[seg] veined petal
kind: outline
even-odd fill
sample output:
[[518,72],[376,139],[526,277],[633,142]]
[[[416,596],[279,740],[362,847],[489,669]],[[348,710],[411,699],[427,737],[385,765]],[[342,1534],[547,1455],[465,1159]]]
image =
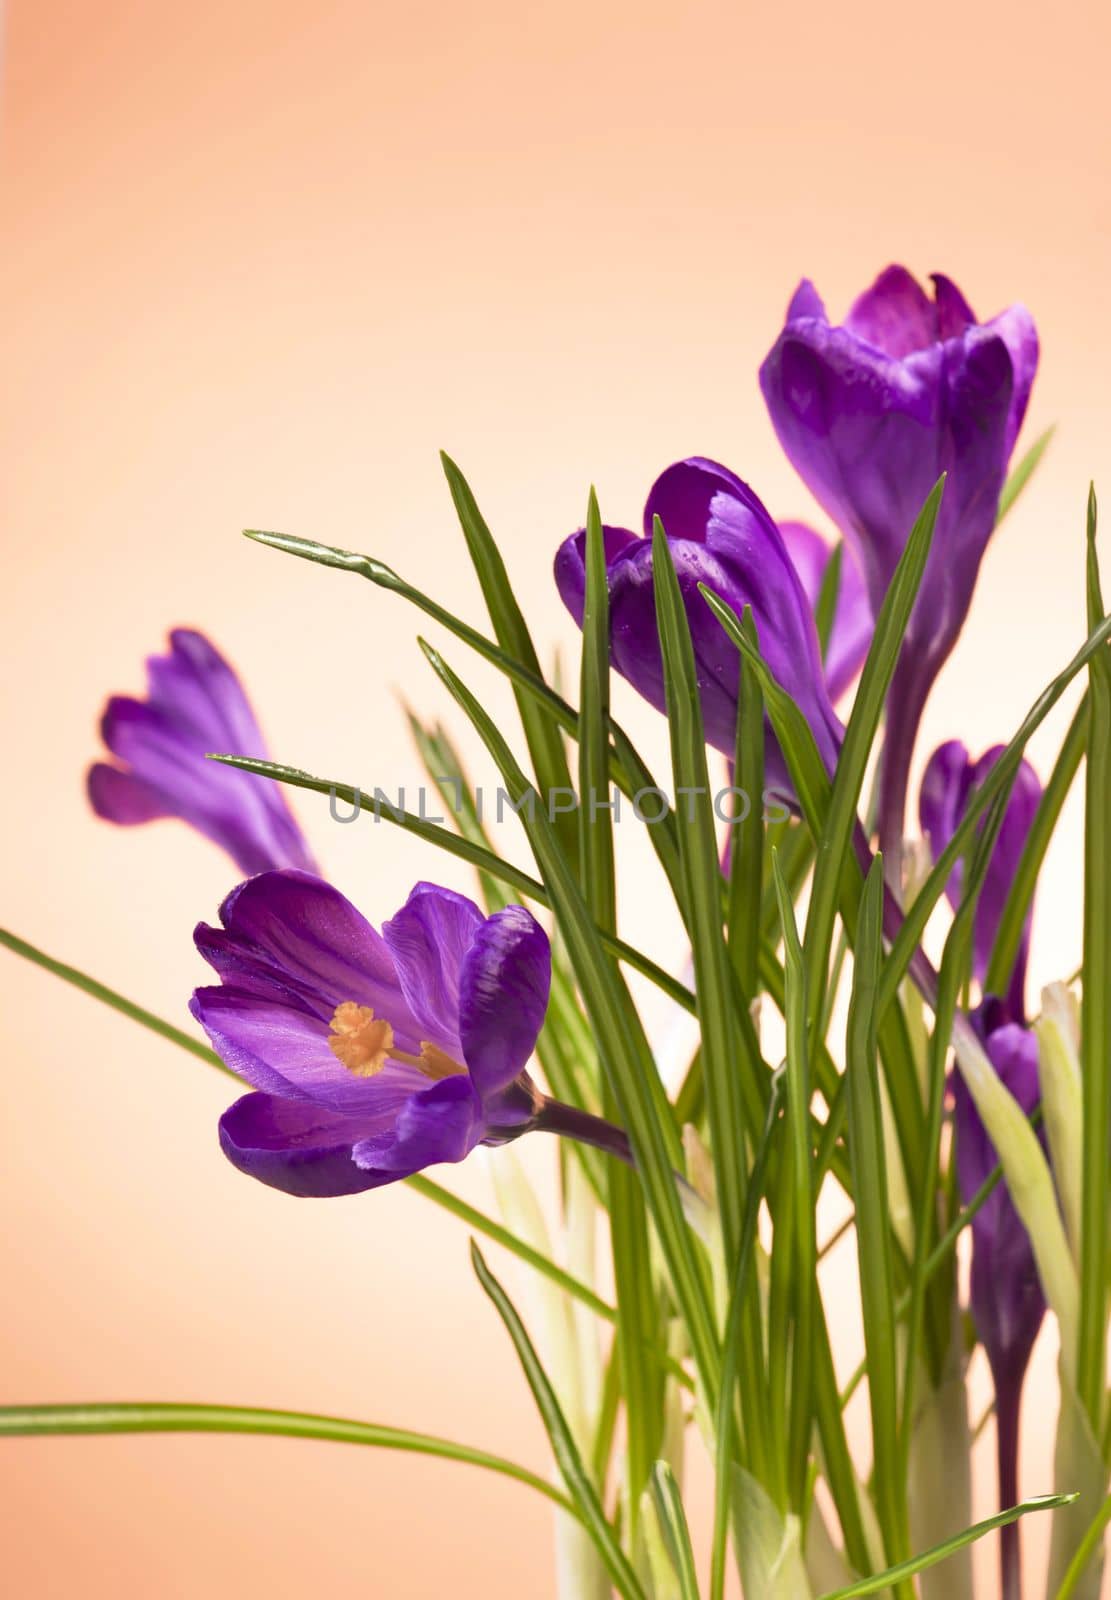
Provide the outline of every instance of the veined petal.
[[[196,990],[189,1007],[223,1061],[255,1089],[284,1097],[307,1099],[342,1114],[395,1113],[404,1101],[427,1081],[414,1066],[389,1060],[375,1076],[365,1077],[350,1073],[329,1047],[329,1024],[287,1003],[271,1001],[228,983]],[[420,1043],[412,1038],[395,1039],[397,1047],[414,1054]]]
[[551,973],[551,952],[547,934],[524,907],[512,905],[485,920],[464,958],[460,982],[459,1031],[464,1059],[482,1101],[508,1086],[528,1064],[544,1021],[549,997]]
[[415,886],[401,910],[383,925],[382,935],[390,953],[402,991],[423,1038],[446,1047],[451,1055],[459,1042],[460,980],[463,962],[484,922],[481,911],[469,898],[424,881]]
[[227,932],[249,954],[266,960],[281,973],[293,978],[303,991],[317,996],[322,1014],[331,1015],[336,1006],[347,999],[370,1005],[408,1037],[419,1036],[406,1005],[390,951],[382,937],[345,896],[321,878],[291,869],[261,874],[244,882],[229,894],[220,908],[220,918]]

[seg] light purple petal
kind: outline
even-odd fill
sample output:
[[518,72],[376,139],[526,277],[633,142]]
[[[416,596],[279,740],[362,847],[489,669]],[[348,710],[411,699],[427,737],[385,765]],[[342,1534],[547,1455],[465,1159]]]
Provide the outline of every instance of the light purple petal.
[[103,819],[125,825],[139,824],[173,815],[173,810],[160,790],[135,774],[98,762],[91,766],[87,775],[87,794],[94,812]]
[[459,1039],[460,979],[464,959],[484,921],[476,904],[466,897],[430,883],[417,883],[401,910],[383,925],[382,935],[390,953],[409,1008],[419,1026],[421,1037],[456,1053]]
[[524,907],[511,905],[483,922],[463,961],[460,989],[459,1031],[465,1062],[482,1101],[511,1083],[526,1066],[532,1054],[545,1017],[550,990],[551,954],[547,934]]

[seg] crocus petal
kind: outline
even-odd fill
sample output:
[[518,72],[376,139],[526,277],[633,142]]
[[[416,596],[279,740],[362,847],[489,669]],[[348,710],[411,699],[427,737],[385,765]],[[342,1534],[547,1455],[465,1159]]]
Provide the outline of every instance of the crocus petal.
[[912,275],[903,267],[893,264],[882,273],[871,287],[859,296],[846,318],[844,326],[858,338],[890,356],[901,358],[925,348],[937,339],[937,319],[933,303]]
[[661,473],[649,491],[643,516],[644,536],[651,539],[657,515],[669,539],[703,542],[715,514],[729,520],[735,518],[737,504],[764,511],[747,485],[729,469],[707,458],[691,457],[671,465]]
[[508,1086],[526,1067],[542,1027],[549,998],[552,956],[547,934],[523,906],[510,906],[485,920],[465,956],[460,979],[459,1031],[465,1062],[482,1101]]
[[370,1136],[356,1144],[353,1152],[356,1163],[361,1167],[402,1176],[436,1163],[461,1161],[482,1141],[485,1131],[480,1100],[468,1074],[456,1074],[443,1079],[424,1091],[413,1095],[406,1101],[389,1132]]
[[180,628],[172,633],[170,654],[149,659],[147,700],[116,696],[109,701],[101,723],[103,741],[123,767],[95,766],[89,777],[89,795],[97,814],[117,823],[131,824],[168,816],[179,817],[230,854],[242,871],[250,874],[286,865],[312,869],[313,860],[279,783],[206,760],[208,752],[266,757],[265,745],[243,690],[230,666],[201,634]]
[[[973,975],[982,983],[988,967],[1006,901],[1041,797],[1041,784],[1032,767],[1024,760],[1020,765],[982,887],[974,924]],[[934,861],[942,854],[962,821],[971,798],[1003,753],[1004,746],[995,746],[973,763],[965,746],[955,739],[940,746],[931,756],[924,773],[919,798],[919,818]],[[1008,988],[1008,1008],[1013,1020],[1023,1019],[1023,993],[1031,915],[1029,911]],[[955,864],[945,890],[954,909],[960,904],[964,863]]]
[[[824,659],[826,683],[830,700],[835,704],[859,673],[868,652],[874,631],[874,620],[863,576],[852,549],[844,540],[841,544],[841,562],[837,601]],[[779,523],[780,533],[812,609],[816,609],[833,547],[807,524],[793,521]]]
[[238,1170],[274,1188],[298,1197],[326,1198],[355,1194],[395,1180],[398,1174],[359,1167],[353,1159],[353,1146],[378,1132],[377,1120],[337,1115],[304,1100],[286,1099],[263,1093],[251,1093],[236,1101],[221,1117],[219,1127],[221,1149]]
[[[584,612],[586,583],[585,564],[586,530],[581,529],[562,544],[557,554],[554,566],[555,579],[561,598],[577,624],[581,626]],[[611,570],[621,553],[634,551],[644,543],[639,536],[625,528],[603,525],[603,540],[607,569]]]
[[[328,1024],[287,1004],[275,1004],[245,990],[226,984],[196,989],[189,1006],[222,1061],[254,1088],[283,1097],[307,1099],[341,1114],[396,1113],[406,1099],[428,1082],[411,1064],[388,1060],[382,1070],[369,1078],[350,1073],[330,1050]],[[396,1041],[396,1045],[414,1054],[415,1040]]]
[[123,771],[104,763],[95,763],[90,767],[87,777],[87,794],[94,812],[103,819],[124,825],[138,824],[173,815],[164,795],[158,788],[132,773]]
[[[1023,1373],[1046,1308],[1028,1236],[1004,1184],[999,1184],[972,1221],[973,1249],[971,1289],[973,1317],[990,1360],[998,1389],[1010,1390]],[[1032,1113],[1039,1102],[1037,1043],[1032,1032],[1013,1023],[987,1033],[983,1043],[998,1075],[1025,1112]],[[955,1076],[957,1177],[962,1203],[968,1203],[997,1165],[997,1155],[959,1074]]]
[[401,910],[383,925],[382,936],[390,952],[400,985],[423,1038],[454,1051],[459,1044],[460,976],[464,960],[485,921],[477,906],[469,898],[429,883],[417,883]]
[[321,878],[292,869],[261,874],[244,882],[229,894],[219,910],[224,929],[246,951],[276,968],[282,988],[290,976],[305,995],[316,995],[320,1014],[330,1018],[336,1006],[347,999],[367,1004],[412,1036],[413,1028],[386,942],[346,897]]

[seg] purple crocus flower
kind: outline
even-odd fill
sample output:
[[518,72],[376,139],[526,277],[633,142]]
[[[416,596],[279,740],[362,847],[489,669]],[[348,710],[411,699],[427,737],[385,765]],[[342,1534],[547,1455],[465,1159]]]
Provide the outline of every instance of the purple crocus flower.
[[287,869],[254,876],[234,890],[220,907],[221,928],[199,925],[194,940],[222,983],[196,990],[190,1006],[222,1060],[254,1088],[221,1117],[221,1148],[237,1169],[298,1197],[354,1194],[406,1177],[433,1163],[460,1161],[480,1143],[500,1144],[536,1126],[556,1126],[558,1118],[541,1119],[546,1103],[525,1072],[544,1019],[551,980],[549,938],[528,912],[516,904],[486,918],[468,898],[428,883],[417,884],[402,909],[377,932],[345,897],[325,882],[305,872]]
[[[1017,1467],[1021,1395],[1027,1367],[1046,1308],[1030,1241],[1004,1183],[999,1183],[972,1220],[971,1311],[990,1365],[995,1389],[1000,1506],[1017,1504]],[[1037,1041],[1031,1030],[1005,1019],[1005,1007],[989,999],[970,1018],[1000,1079],[1026,1113],[1032,1113],[1040,1102]],[[956,1170],[962,1204],[967,1205],[998,1164],[998,1156],[958,1071],[954,1074]],[[1001,1540],[1003,1600],[1014,1600],[1020,1593],[1020,1555],[1017,1523]]]
[[145,700],[116,696],[108,701],[101,723],[102,738],[119,765],[99,761],[89,769],[87,785],[91,806],[101,818],[128,826],[166,817],[179,817],[226,851],[245,875],[287,866],[316,870],[310,852],[278,783],[204,759],[209,752],[266,758],[266,746],[247,697],[234,670],[202,633],[178,628],[171,633],[169,654],[147,658],[148,690]]
[[[751,607],[762,653],[780,684],[791,694],[807,717],[822,757],[832,771],[843,733],[824,684],[813,612],[779,530],[753,491],[726,468],[703,458],[689,458],[666,469],[650,490],[644,513],[644,537],[622,527],[605,527],[613,665],[657,710],[667,710],[655,607],[651,539],[655,516],[659,516],[668,539],[691,629],[707,739],[718,750],[731,756],[735,746],[740,657],[697,587],[703,583],[724,599],[739,616]],[[585,532],[581,530],[563,543],[555,560],[555,577],[563,602],[581,626],[585,594]],[[769,734],[767,764],[769,782],[778,792],[793,793],[782,756]]]
[[842,326],[832,326],[814,285],[804,279],[790,303],[784,328],[760,370],[761,387],[780,442],[805,482],[857,551],[875,614],[879,609],[915,519],[941,472],[948,474],[930,557],[890,693],[881,814],[886,846],[901,845],[907,775],[922,709],[935,676],[953,647],[969,607],[983,551],[992,531],[1008,463],[1026,408],[1038,358],[1037,332],[1028,311],[1017,305],[981,326],[955,284],[935,275],[932,299],[904,268],[892,265],[856,302]]
[[[1035,770],[1024,760],[1020,765],[981,890],[973,932],[973,975],[982,985],[1006,900],[1043,791]],[[962,820],[972,795],[1002,755],[1005,746],[995,745],[974,762],[964,744],[955,740],[940,745],[930,758],[923,777],[919,799],[920,823],[935,862],[945,849]],[[1015,1021],[1024,1020],[1024,993],[1030,922],[1029,911],[1005,998],[1009,1015]],[[954,908],[960,904],[964,863],[957,862],[948,880],[947,895]]]
[[[824,658],[825,679],[830,700],[836,703],[859,674],[871,643],[874,630],[874,619],[865,583],[854,553],[847,543],[843,542],[837,599]],[[779,530],[812,609],[816,611],[824,579],[834,548],[807,524],[795,521],[780,521]]]

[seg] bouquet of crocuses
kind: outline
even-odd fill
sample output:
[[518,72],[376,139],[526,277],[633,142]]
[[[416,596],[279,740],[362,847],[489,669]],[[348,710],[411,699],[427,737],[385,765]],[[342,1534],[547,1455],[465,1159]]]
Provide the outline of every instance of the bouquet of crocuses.
[[[1076,651],[1015,731],[976,760],[955,740],[932,753],[909,822],[909,777],[924,703],[968,613],[984,548],[1038,463],[1047,435],[1011,465],[1038,359],[1036,329],[1021,306],[980,324],[953,282],[888,268],[835,326],[810,282],[799,286],[759,381],[785,453],[844,538],[833,546],[805,525],[775,522],[751,487],[722,465],[695,457],[667,468],[649,491],[641,532],[604,524],[592,495],[584,526],[557,549],[554,582],[582,632],[577,684],[565,695],[547,679],[492,535],[460,470],[444,458],[449,488],[490,618],[467,622],[376,559],[285,534],[251,532],[259,544],[362,578],[427,615],[512,684],[521,726],[499,727],[453,661],[424,645],[428,663],[500,772],[499,807],[528,838],[533,871],[503,858],[448,734],[412,723],[445,816],[415,815],[376,791],[272,763],[238,677],[202,634],[179,629],[150,663],[147,698],[109,700],[88,794],[97,814],[121,825],[177,816],[226,851],[243,878],[194,941],[213,974],[189,1005],[209,1044],[6,933],[4,944],[242,1081],[218,1128],[222,1152],[247,1178],[321,1202],[403,1180],[468,1227],[477,1278],[499,1314],[552,1443],[551,1480],[475,1447],[366,1422],[216,1405],[9,1406],[0,1432],[251,1429],[428,1452],[510,1475],[556,1504],[558,1592],[569,1600],[718,1600],[739,1579],[747,1600],[972,1596],[971,1544],[998,1530],[999,1578],[984,1592],[1021,1596],[1020,1518],[1053,1515],[1048,1600],[1099,1594],[1111,1447],[1106,1365],[1111,1101],[1111,629],[1101,594],[1094,495],[1087,512],[1087,616]],[[285,799],[291,785],[404,830],[476,869],[476,900],[422,880],[395,914],[373,923],[322,875]],[[1024,974],[1035,883],[1066,797],[1082,769],[1086,800],[1083,969],[1030,1001]],[[615,902],[615,822],[621,808],[647,834],[691,958],[679,977],[637,950]],[[1047,1310],[1059,1329],[1059,1424],[1050,1495],[1018,1502],[1016,1468],[1023,1377]],[[979,1342],[993,1377],[999,1511],[972,1524],[968,1363]],[[832,1243],[852,1229],[865,1358],[853,1372],[834,1343],[819,1268]],[[653,774],[609,709],[614,669],[667,718],[672,770]],[[694,1020],[682,1061],[660,1059],[627,984],[631,972]],[[462,1159],[488,1145],[501,1217],[466,1203],[426,1171]],[[710,1546],[695,1552],[684,1507],[684,1451],[708,1452],[715,1486]],[[528,1181],[533,1132],[558,1135],[561,1246]],[[524,1261],[545,1292],[522,1317],[483,1254],[492,1244]],[[1063,699],[1073,709],[1043,787],[1023,752]],[[861,1386],[868,1393],[868,1449],[850,1448],[845,1406]],[[937,907],[952,911],[936,965],[921,942]]]

